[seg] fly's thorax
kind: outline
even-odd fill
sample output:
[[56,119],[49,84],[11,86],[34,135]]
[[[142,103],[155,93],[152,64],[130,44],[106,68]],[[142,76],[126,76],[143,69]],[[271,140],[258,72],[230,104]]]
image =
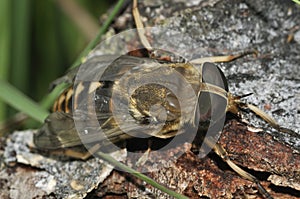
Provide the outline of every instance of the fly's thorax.
[[170,90],[166,88],[161,85],[155,84],[148,84],[137,88],[134,92],[130,97],[130,104],[129,109],[131,110],[132,116],[138,120],[143,123],[156,122],[170,121],[174,121],[179,119],[181,115],[181,108],[177,98]]
[[172,137],[177,130],[181,128],[186,123],[193,123],[194,119],[194,111],[197,98],[196,89],[199,84],[199,76],[192,75],[192,73],[196,73],[196,70],[189,71],[194,68],[190,65],[182,63],[177,63],[159,62],[153,59],[146,59],[145,63],[136,66],[122,76],[119,80],[115,81],[112,92],[114,93],[111,100],[113,106],[111,110],[118,116],[123,118],[120,122],[124,123],[124,118],[130,117],[134,119],[136,123],[146,126],[161,126],[160,131],[152,135],[163,138]]

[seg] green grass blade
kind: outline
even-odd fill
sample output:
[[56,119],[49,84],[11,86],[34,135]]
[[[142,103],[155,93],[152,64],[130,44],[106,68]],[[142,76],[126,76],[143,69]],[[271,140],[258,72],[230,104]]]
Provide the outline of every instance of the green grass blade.
[[23,92],[28,93],[29,85],[29,73],[30,75],[29,66],[29,41],[30,25],[29,21],[30,13],[30,0],[24,0],[20,1],[18,0],[14,0],[10,2],[12,2],[13,10],[12,15],[13,13],[12,20],[12,38],[11,47],[13,54],[12,54],[10,74],[10,78],[9,82],[10,82],[17,88]]
[[[1,29],[0,34],[0,79],[3,80],[8,80],[9,69],[10,61],[10,51],[11,31],[11,25],[10,27],[11,21],[11,12],[10,14],[11,6],[11,1],[9,0],[1,0],[0,3],[0,25]],[[6,104],[0,101],[0,121],[4,120],[6,118],[7,108]]]
[[[18,110],[27,114],[34,119],[40,122],[43,122],[45,118],[49,113],[45,109],[49,109],[55,100],[59,95],[64,88],[66,88],[66,85],[59,85],[55,88],[53,92],[46,96],[40,103],[41,106],[39,106],[34,102],[22,93],[15,88],[10,85],[6,82],[0,80],[0,92],[1,90],[0,97],[5,102],[9,104]],[[82,58],[86,56],[97,44],[101,40],[101,36],[104,34],[108,27],[115,17],[125,0],[119,0],[114,9],[99,31],[96,38],[92,41],[88,45],[77,59],[72,66],[78,66],[81,62]],[[3,6],[7,11],[7,7]],[[7,66],[8,64],[2,64]],[[8,48],[3,48],[4,49],[10,49]],[[5,1],[0,1],[1,3]],[[1,108],[0,111],[1,113]]]
[[118,167],[123,170],[126,171],[142,180],[143,180],[147,183],[164,192],[175,198],[180,199],[188,199],[188,197],[182,195],[171,190],[160,184],[156,182],[152,179],[145,175],[137,171],[118,161],[114,159],[114,158],[107,154],[97,151],[97,155],[99,155],[99,157],[105,160],[114,166]]
[[38,105],[38,104],[33,101],[21,92],[14,87],[8,83],[2,80],[0,80],[0,99],[2,99],[2,100],[16,109],[27,114],[27,115],[40,122],[43,123],[45,118],[46,118],[49,113]]
[[[107,30],[109,26],[114,19],[116,15],[119,11],[123,4],[125,0],[119,0],[111,13],[107,19],[101,27],[97,35],[88,45],[81,53],[75,61],[70,68],[72,68],[80,65],[82,61],[82,60],[100,41],[102,36]],[[49,109],[52,104],[53,104],[54,100],[58,97],[61,92],[65,87],[65,85],[63,86],[58,85],[57,88],[44,98],[40,103],[41,104],[43,108]]]
[[83,58],[87,56],[90,51],[100,42],[102,36],[107,30],[109,26],[116,16],[123,4],[125,0],[119,0],[111,13],[108,17],[107,19],[101,27],[97,35],[88,45],[82,52],[75,61],[72,65],[71,68],[75,67],[81,64]]
[[61,92],[67,88],[67,84],[63,83],[61,84],[56,86],[54,90],[50,93],[46,96],[48,97],[43,98],[39,103],[44,109],[49,109],[53,104],[53,103],[61,93]]
[[298,4],[300,5],[300,0],[291,0]]

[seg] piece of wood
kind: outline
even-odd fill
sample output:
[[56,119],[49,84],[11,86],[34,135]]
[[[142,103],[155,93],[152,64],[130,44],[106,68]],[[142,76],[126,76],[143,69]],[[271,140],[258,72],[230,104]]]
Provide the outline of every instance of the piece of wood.
[[[299,187],[300,183],[300,168],[300,154],[292,149],[288,146],[275,140],[269,134],[262,132],[253,132],[247,129],[245,124],[232,120],[226,126],[220,138],[219,143],[228,151],[229,155],[234,162],[246,169],[261,180],[262,185],[267,189],[274,198],[298,198],[300,195],[300,191]],[[187,152],[178,159],[174,164],[167,161],[168,157],[163,155],[160,157],[150,157],[145,166],[160,162],[166,166],[156,171],[151,172],[147,174],[158,182],[192,198],[206,197],[213,198],[242,198],[246,197],[253,198],[263,198],[258,192],[255,184],[240,177],[234,172],[215,154],[211,154],[207,157],[201,159],[192,152]],[[125,195],[141,197],[148,193],[148,198],[154,197],[159,198],[169,198],[167,195],[159,191],[124,172],[115,171],[103,182],[93,194],[99,197],[112,197],[121,198]],[[278,181],[273,180],[274,176],[281,179],[282,184],[278,184]],[[176,149],[172,149],[169,154],[176,153]]]

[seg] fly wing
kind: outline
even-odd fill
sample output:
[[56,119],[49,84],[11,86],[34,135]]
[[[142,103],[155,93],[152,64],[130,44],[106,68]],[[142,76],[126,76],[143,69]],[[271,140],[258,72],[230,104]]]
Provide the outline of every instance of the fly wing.
[[46,119],[44,124],[34,136],[34,142],[35,146],[41,149],[56,149],[74,146],[82,144],[81,143],[80,138],[77,133],[72,115],[68,113],[58,112],[54,112],[49,115]]
[[34,143],[37,148],[46,150],[66,148],[79,146],[85,144],[98,143],[102,146],[106,146],[112,143],[116,143],[131,138],[132,136],[124,132],[128,132],[137,133],[134,135],[138,136],[138,133],[143,133],[143,126],[137,123],[134,119],[128,124],[122,125],[122,129],[120,129],[111,114],[106,113],[98,116],[102,119],[106,118],[106,122],[102,124],[97,123],[91,124],[90,119],[87,115],[85,116],[82,115],[80,119],[85,118],[84,120],[81,120],[75,124],[73,116],[69,113],[58,112],[54,112],[49,115],[46,120],[44,124],[34,136]]
[[96,56],[91,56],[89,59],[82,63],[80,67],[73,68],[68,71],[65,75],[55,80],[50,84],[49,89],[50,91],[54,89],[57,85],[64,83],[70,85],[74,83],[75,79],[79,72],[85,75],[81,78],[83,79],[87,79],[94,76],[95,74],[99,74],[102,70],[116,59],[118,58],[118,56],[112,55],[94,55]]
[[83,64],[81,65],[76,78],[76,82],[90,82],[109,81],[114,82],[119,80],[125,73],[130,73],[131,71],[140,70],[144,68],[142,67],[147,67],[147,65],[152,65],[149,63],[158,63],[157,61],[152,59],[135,57],[127,55],[117,56],[109,55],[111,56],[96,56],[89,59]]

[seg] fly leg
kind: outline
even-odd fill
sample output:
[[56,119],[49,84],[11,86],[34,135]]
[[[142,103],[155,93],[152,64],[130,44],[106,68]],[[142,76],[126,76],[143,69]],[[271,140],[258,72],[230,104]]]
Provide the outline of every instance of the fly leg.
[[268,192],[261,184],[259,180],[254,176],[244,170],[237,165],[233,162],[232,162],[228,156],[228,154],[224,148],[219,144],[218,143],[214,144],[210,138],[205,138],[204,142],[210,147],[214,150],[215,153],[219,156],[237,173],[242,177],[255,183],[256,184],[259,191],[265,198],[269,199],[273,199],[273,198]]
[[152,144],[151,140],[148,140],[148,148],[146,152],[140,157],[136,163],[136,165],[137,167],[142,166],[145,164],[148,159],[150,155],[151,149],[151,142]]
[[83,160],[87,160],[90,156],[91,157],[92,154],[89,152],[78,152],[70,149],[66,149],[63,153],[65,154],[63,155],[70,157]]
[[[137,30],[139,38],[142,44],[148,51],[149,52],[153,52],[153,49],[146,36],[145,35],[145,29],[141,19],[141,16],[139,12],[137,4],[137,0],[133,0],[133,4],[132,11],[133,16]],[[220,62],[229,62],[249,54],[253,54],[257,55],[257,51],[253,50],[249,50],[235,55],[215,56],[211,57],[205,57],[192,60],[190,62],[194,64],[202,64],[206,62],[211,62],[215,63]]]
[[133,4],[132,11],[133,16],[137,29],[138,34],[141,42],[142,44],[149,52],[152,51],[152,48],[146,36],[145,35],[145,29],[141,19],[141,16],[139,12],[137,4],[137,0],[133,0]]
[[89,149],[89,150],[85,152],[77,151],[73,149],[66,149],[62,150],[60,149],[59,151],[57,150],[52,151],[51,154],[67,156],[68,157],[77,159],[86,160],[92,156],[94,154],[100,149],[100,145],[99,144],[95,144],[94,146]]
[[206,62],[216,63],[221,62],[230,62],[234,60],[250,54],[252,54],[257,55],[257,51],[253,50],[248,50],[237,54],[231,55],[218,56],[206,57],[199,58],[191,60],[190,63],[195,64],[202,64]]
[[234,114],[238,114],[240,109],[248,109],[255,113],[258,116],[265,121],[272,127],[277,130],[281,132],[286,133],[292,136],[296,136],[298,134],[292,130],[282,127],[277,123],[275,119],[270,116],[262,110],[257,107],[257,106],[250,104],[242,102],[240,99],[249,95],[239,96],[234,96],[230,93],[228,93],[228,102],[227,111],[231,112]]

